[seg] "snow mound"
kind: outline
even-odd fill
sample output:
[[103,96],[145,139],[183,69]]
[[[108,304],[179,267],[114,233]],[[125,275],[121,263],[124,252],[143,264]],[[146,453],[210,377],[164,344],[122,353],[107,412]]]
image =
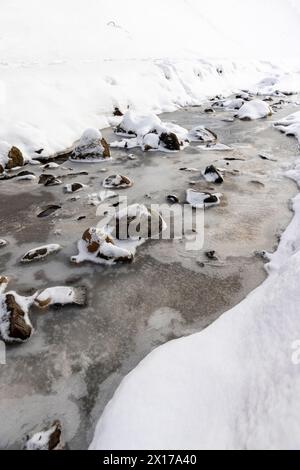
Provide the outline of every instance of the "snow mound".
[[284,133],[288,136],[292,136],[296,137],[300,145],[300,111],[295,113],[294,113],[279,121],[275,122],[275,127],[280,131]]
[[269,105],[265,102],[257,99],[258,100],[253,100],[249,102],[246,102],[239,110],[238,115],[239,119],[244,120],[254,120],[264,118],[272,115],[272,110]]
[[192,189],[188,189],[186,192],[186,202],[190,204],[193,208],[202,209],[208,208],[214,206],[219,205],[222,194],[218,193],[210,194],[212,193],[204,192],[198,192]]
[[97,129],[89,128],[84,131],[70,158],[71,161],[96,162],[100,162],[106,160],[110,158],[110,153],[108,144],[102,136],[101,132]]
[[188,131],[184,128],[173,123],[163,122],[154,114],[142,115],[129,111],[124,116],[121,122],[115,130],[115,133],[120,136],[129,137],[122,140],[111,143],[111,147],[130,149],[138,147],[145,151],[153,150],[168,151],[177,151],[179,150],[188,144]]

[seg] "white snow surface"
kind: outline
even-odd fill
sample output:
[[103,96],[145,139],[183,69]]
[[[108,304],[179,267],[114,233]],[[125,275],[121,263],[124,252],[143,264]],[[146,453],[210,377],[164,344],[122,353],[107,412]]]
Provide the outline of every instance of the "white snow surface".
[[[295,343],[299,339],[300,263],[300,194],[294,200],[295,216],[282,238],[277,252],[270,256],[270,262],[268,266],[269,276],[266,281],[237,306],[227,312],[205,330],[197,334],[170,342],[153,351],[123,381],[105,410],[97,426],[90,449],[300,449],[300,383],[299,366],[292,359]],[[294,170],[287,173],[300,184],[300,159]]]
[[261,100],[257,99],[258,100],[252,100],[243,104],[239,110],[238,113],[238,117],[241,119],[245,119],[254,120],[264,118],[268,116],[272,115],[272,110],[269,105],[265,102]]
[[285,133],[285,134],[295,136],[300,144],[300,112],[296,112],[279,121],[276,122],[275,125],[277,129]]
[[[19,147],[29,158],[36,157],[35,151],[43,148],[42,157],[72,146],[86,128],[102,128],[115,121],[111,113],[116,105],[124,112],[129,108],[140,113],[171,111],[180,106],[197,104],[207,97],[219,93],[227,94],[244,88],[270,88],[270,92],[280,90],[300,89],[296,45],[300,40],[299,22],[300,16],[299,5],[293,0],[252,0],[245,3],[238,0],[167,0],[162,1],[131,0],[129,5],[122,1],[89,0],[88,5],[81,0],[1,0],[0,13],[0,140]],[[245,21],[255,29],[245,28]],[[268,81],[255,85],[268,77]]]

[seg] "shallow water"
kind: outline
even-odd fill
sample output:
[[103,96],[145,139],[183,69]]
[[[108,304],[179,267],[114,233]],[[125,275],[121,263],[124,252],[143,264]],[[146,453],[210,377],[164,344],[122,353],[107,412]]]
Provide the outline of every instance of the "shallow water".
[[[262,259],[254,255],[256,251],[272,251],[278,243],[278,238],[292,217],[288,202],[297,192],[295,184],[284,176],[285,169],[294,162],[298,152],[296,141],[283,136],[271,126],[272,121],[299,109],[294,104],[287,104],[270,119],[251,122],[223,122],[223,118],[231,113],[219,111],[212,115],[205,114],[200,106],[162,115],[163,120],[173,121],[187,128],[202,124],[216,132],[221,142],[235,147],[233,152],[202,151],[194,144],[175,154],[112,150],[113,161],[99,164],[80,164],[65,162],[63,166],[79,171],[88,171],[89,175],[75,178],[65,177],[63,183],[79,181],[88,185],[88,189],[78,193],[79,200],[71,201],[72,195],[65,195],[61,186],[46,188],[33,182],[0,181],[0,237],[9,240],[9,246],[0,249],[1,273],[12,277],[10,288],[26,294],[42,287],[67,284],[88,286],[88,306],[83,309],[71,307],[43,312],[33,311],[31,316],[37,331],[28,344],[7,347],[7,365],[0,368],[0,448],[20,448],[23,438],[58,418],[62,421],[65,439],[71,449],[86,448],[91,440],[96,421],[124,375],[155,347],[169,340],[201,330],[242,299],[266,278]],[[69,262],[70,256],[76,254],[76,243],[86,228],[97,223],[96,208],[87,204],[87,194],[102,190],[101,182],[108,174],[122,173],[135,181],[131,189],[116,192],[127,196],[130,203],[164,203],[166,195],[176,193],[183,202],[185,191],[189,187],[206,190],[213,187],[224,194],[221,205],[205,211],[205,242],[202,251],[186,251],[185,240],[150,241],[139,248],[133,265],[106,267],[89,264],[75,266]],[[191,186],[190,182],[198,178],[199,174],[179,171],[181,167],[195,167],[202,171],[210,163],[227,169],[224,184],[220,187],[202,181]],[[28,250],[46,242],[62,244],[63,250],[46,261],[24,265],[19,264],[20,257]],[[61,204],[62,209],[50,217],[39,219],[36,215],[49,204]],[[216,250],[220,262],[208,261],[205,250]],[[271,155],[277,162],[262,160],[257,156],[261,151]],[[110,128],[103,132],[109,142],[116,139]],[[63,169],[47,170],[51,174],[68,174]],[[240,158],[245,161],[224,161],[224,157]],[[137,160],[128,160],[127,153],[135,153]],[[40,168],[27,167],[40,175]],[[77,221],[82,214],[86,219]]]

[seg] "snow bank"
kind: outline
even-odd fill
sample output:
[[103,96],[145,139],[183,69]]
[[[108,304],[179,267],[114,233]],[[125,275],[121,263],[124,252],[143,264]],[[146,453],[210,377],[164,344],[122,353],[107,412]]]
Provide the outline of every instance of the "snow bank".
[[[125,378],[104,412],[97,427],[90,449],[300,449],[300,381],[299,368],[292,362],[293,347],[299,336],[299,314],[300,292],[299,288],[300,264],[300,194],[294,201],[295,217],[282,239],[278,250],[271,262],[270,277],[241,303],[218,319],[215,323],[199,334],[173,341],[155,350],[134,370]],[[293,174],[300,184],[300,162]]]
[[[1,0],[0,24],[0,140],[16,146],[31,157],[36,156],[35,151],[44,149],[41,155],[48,155],[71,146],[87,127],[102,128],[112,123],[112,112],[116,105],[125,113],[128,106],[134,111],[156,113],[173,110],[180,106],[197,104],[206,97],[219,93],[228,94],[241,88],[249,88],[267,76],[280,80],[293,78],[295,88],[299,85],[298,62],[285,63],[288,57],[292,57],[300,37],[299,26],[300,13],[291,0],[268,0],[262,4],[259,0],[253,0],[249,8],[236,0],[212,0],[208,2],[193,0],[170,0],[149,2],[138,0],[131,0],[130,7],[123,1],[89,0],[88,6],[81,0],[44,0],[43,4],[38,0]],[[245,10],[248,24],[255,23],[255,34],[245,34]]]

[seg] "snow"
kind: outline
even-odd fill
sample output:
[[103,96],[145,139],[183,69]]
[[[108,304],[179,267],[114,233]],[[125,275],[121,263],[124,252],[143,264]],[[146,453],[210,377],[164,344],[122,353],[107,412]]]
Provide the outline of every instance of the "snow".
[[211,143],[216,141],[217,137],[215,133],[201,125],[200,125],[193,128],[188,132],[188,136],[187,137],[190,142],[200,141],[206,143]]
[[203,145],[199,145],[198,148],[202,150],[209,151],[232,151],[233,149],[233,148],[225,144],[220,143],[212,144],[209,143],[204,146]]
[[133,183],[128,177],[121,175],[111,175],[104,179],[103,183],[103,187],[107,189],[112,189],[127,188],[132,187]]
[[95,162],[99,162],[107,160],[104,155],[105,148],[102,144],[102,135],[100,131],[92,128],[87,128],[83,133],[79,141],[75,147],[70,160],[75,162],[79,161],[88,162],[86,161]]
[[239,110],[238,115],[239,119],[244,120],[252,120],[264,118],[268,116],[272,115],[272,110],[269,105],[265,102],[257,99],[258,100],[251,100],[250,102],[246,102]]
[[11,147],[8,143],[4,141],[0,141],[0,164],[3,168],[3,170],[8,162],[8,155],[11,148]]
[[220,203],[220,199],[223,195],[219,193],[216,193],[198,192],[192,189],[188,189],[186,192],[186,202],[190,204],[194,208],[200,209],[207,208],[221,204]]
[[21,260],[22,263],[28,263],[35,260],[40,260],[48,256],[48,255],[56,253],[61,250],[61,246],[58,244],[50,244],[46,245],[40,246],[39,247],[32,249],[25,253]]
[[86,298],[85,288],[79,288],[63,286],[57,286],[55,287],[48,288],[38,293],[35,297],[35,303],[40,306],[48,306],[58,304],[62,305],[73,304],[84,305]]
[[145,115],[140,115],[129,110],[124,116],[122,120],[116,128],[115,133],[120,136],[128,137],[120,141],[111,142],[111,147],[131,149],[132,148],[139,147],[145,151],[154,150],[158,150],[166,152],[174,151],[174,149],[168,147],[162,138],[162,134],[168,134],[172,133],[176,135],[178,139],[181,148],[188,144],[188,130],[176,124],[169,122],[162,122],[159,117],[152,113]]
[[[126,113],[127,109],[141,113],[170,111],[182,106],[197,104],[207,97],[222,93],[227,95],[234,91],[253,88],[267,76],[277,80],[276,84],[263,86],[287,89],[299,89],[299,67],[294,59],[296,55],[295,44],[299,43],[299,6],[291,0],[268,0],[262,4],[259,0],[253,0],[247,9],[244,3],[236,0],[201,2],[196,0],[154,0],[150,3],[145,0],[131,0],[130,8],[120,0],[111,3],[100,0],[89,0],[88,9],[82,0],[44,0],[43,5],[37,0],[6,0],[1,0],[0,31],[0,140],[19,147],[28,158],[37,158],[36,150],[44,149],[40,156],[47,156],[72,146],[86,128],[102,128],[117,120],[112,115],[116,106]],[[255,32],[245,31],[245,21],[255,26]]]
[[[300,274],[300,194],[294,200],[295,216],[282,238],[278,249],[268,265],[269,278],[238,305],[226,313],[205,330],[195,335],[170,342],[156,349],[133,370],[123,381],[99,421],[90,449],[284,449],[300,449],[300,398],[300,375],[292,357],[299,329],[299,311],[300,293],[298,281]],[[300,184],[300,160],[290,175]]]
[[296,112],[279,121],[276,122],[275,125],[276,128],[287,135],[291,136],[295,136],[300,144],[300,112]]
[[[56,450],[61,449],[60,438],[61,426],[59,422],[55,422],[52,427],[48,430],[36,433],[30,438],[28,438],[26,444],[25,442],[24,450]],[[56,444],[54,448],[49,448],[53,443]],[[52,442],[51,439],[56,435],[56,439]]]
[[[96,227],[92,227],[88,231],[91,238],[89,243],[85,237],[78,241],[78,255],[72,256],[71,261],[77,264],[87,261],[97,264],[112,265],[119,261],[127,260],[128,262],[132,261],[137,245],[127,243],[127,248],[121,246],[121,244],[111,238],[108,232]],[[92,243],[96,243],[96,248],[91,250],[89,248]]]

